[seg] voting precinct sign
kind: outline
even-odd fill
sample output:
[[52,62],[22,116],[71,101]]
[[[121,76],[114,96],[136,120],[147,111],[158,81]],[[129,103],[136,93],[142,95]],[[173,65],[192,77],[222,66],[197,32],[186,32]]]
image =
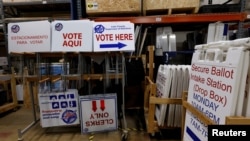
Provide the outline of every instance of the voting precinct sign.
[[93,25],[93,34],[94,52],[111,51],[133,51],[135,50],[134,31],[134,24],[129,22],[95,22]]
[[43,93],[39,93],[38,95],[40,110],[40,114],[41,126],[44,127],[53,127],[57,126],[74,125],[80,124],[79,119],[78,95],[78,91],[75,89],[69,89],[65,92],[59,92]]
[[51,49],[51,25],[49,21],[28,21],[30,22],[25,22],[9,23],[8,26],[8,49],[9,53],[12,52],[49,52]]
[[81,129],[82,133],[88,133],[95,132],[108,131],[115,130],[118,128],[117,113],[117,98],[116,94],[100,94],[94,95],[80,96],[79,99],[80,108],[81,122]]
[[93,51],[92,46],[92,26],[93,22],[88,20],[75,20],[71,21],[55,21],[51,23],[52,27],[52,44],[51,51],[57,51],[62,52],[60,51],[75,52],[91,52]]

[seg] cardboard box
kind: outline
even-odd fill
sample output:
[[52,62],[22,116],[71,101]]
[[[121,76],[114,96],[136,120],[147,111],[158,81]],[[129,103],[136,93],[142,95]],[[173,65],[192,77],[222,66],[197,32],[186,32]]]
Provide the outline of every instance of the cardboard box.
[[168,1],[171,1],[169,0],[144,0],[144,10],[158,10],[167,9],[167,7]]
[[115,14],[118,12],[119,13],[140,13],[141,9],[141,0],[86,0],[86,13],[89,14],[106,14],[110,13]]
[[[164,10],[181,9],[194,9],[194,12],[192,13],[197,13],[200,6],[200,0],[145,0],[144,5],[144,11],[149,11]],[[169,14],[171,14],[170,12]]]

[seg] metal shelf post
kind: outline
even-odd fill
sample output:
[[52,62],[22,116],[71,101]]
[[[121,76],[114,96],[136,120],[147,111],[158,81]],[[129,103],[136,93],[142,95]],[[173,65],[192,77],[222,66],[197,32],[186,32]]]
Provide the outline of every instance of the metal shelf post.
[[[238,23],[238,27],[237,38],[243,38],[244,36],[244,22],[240,21]],[[244,12],[245,10],[245,8],[246,0],[240,0],[240,4],[239,2],[240,6],[240,12]]]

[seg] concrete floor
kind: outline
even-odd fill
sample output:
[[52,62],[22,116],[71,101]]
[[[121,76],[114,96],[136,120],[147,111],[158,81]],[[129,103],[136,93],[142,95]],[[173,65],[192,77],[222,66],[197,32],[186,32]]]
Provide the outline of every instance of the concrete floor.
[[[138,129],[138,121],[132,113],[126,114],[127,128],[128,134],[124,134],[123,129],[117,129],[119,130],[98,133],[92,134],[82,134],[80,126],[68,127],[64,127],[42,128],[40,125],[39,120],[35,124],[31,124],[34,118],[33,114],[32,109],[23,108],[21,104],[20,107],[16,111],[12,111],[0,114],[0,141],[58,141],[114,141],[122,141],[122,135],[127,135],[126,141],[155,141],[159,140],[164,141],[163,139],[158,139],[150,137],[148,133],[142,128]],[[23,132],[28,125],[33,125],[27,131],[22,134],[18,136],[18,128]],[[37,114],[38,120],[39,118],[38,113]]]
[[[16,111],[11,111],[0,115],[0,141],[13,141],[17,140],[30,141],[70,141],[68,140],[77,141],[108,141],[112,140],[117,141],[121,140],[121,136],[124,135],[122,131],[122,130],[111,131],[92,134],[83,134],[82,135],[80,126],[63,127],[43,128],[40,125],[39,120],[37,120],[37,123],[32,126],[29,130],[26,130],[22,136],[18,136],[18,129],[22,130],[20,131],[25,131],[25,128],[29,125],[34,121],[32,109],[23,108],[22,106]],[[137,131],[131,130],[127,135],[127,140],[132,141],[139,141],[141,140],[146,141],[150,141],[150,139],[148,135],[145,131]],[[127,120],[128,124],[133,125],[132,120]],[[39,119],[38,113],[37,115],[37,119]],[[131,126],[131,129],[136,127]]]

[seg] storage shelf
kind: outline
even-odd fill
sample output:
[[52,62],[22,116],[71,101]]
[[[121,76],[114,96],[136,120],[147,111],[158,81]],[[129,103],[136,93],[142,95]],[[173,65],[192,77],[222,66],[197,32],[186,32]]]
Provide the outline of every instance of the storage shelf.
[[31,1],[17,2],[3,2],[3,5],[6,6],[12,6],[27,5],[34,5],[49,4],[54,4],[65,3],[69,3],[72,1],[70,0],[42,0],[40,1]]
[[5,18],[4,20],[6,23],[17,22],[32,21],[48,20],[52,19],[51,18],[47,17],[22,17],[20,18]]
[[126,52],[112,51],[110,52],[38,52],[40,53],[36,52],[10,52],[9,54],[12,56],[21,56],[36,57],[36,54],[39,54],[41,58],[42,57],[51,57],[53,58],[58,57],[62,57],[63,55],[67,55],[68,57],[77,56],[79,54],[86,56],[102,56],[106,54],[110,55],[110,56],[118,54],[122,54]]
[[243,13],[237,13],[222,13],[202,14],[197,14],[177,15],[165,15],[153,16],[149,16],[129,17],[99,17],[91,18],[95,21],[105,22],[106,21],[129,21],[136,24],[157,24],[176,23],[199,23],[204,22],[209,23],[207,22],[212,22],[223,21],[221,22],[230,21],[245,21],[247,18],[247,13],[241,12]]
[[[91,74],[75,75],[65,75],[66,80],[80,80],[78,79],[85,80],[99,80],[101,81],[108,78],[111,79],[115,79],[119,78],[119,79],[123,78],[123,74],[121,73],[117,73],[119,74],[112,74],[105,76],[107,75],[99,74]],[[62,76],[42,76],[40,77],[36,75],[31,75],[27,76],[24,76],[24,78],[25,78],[29,81],[36,81],[34,82],[41,80],[43,80],[41,81],[42,83],[44,79],[45,80],[52,80],[52,81],[59,78],[62,79],[64,79],[60,77]]]

